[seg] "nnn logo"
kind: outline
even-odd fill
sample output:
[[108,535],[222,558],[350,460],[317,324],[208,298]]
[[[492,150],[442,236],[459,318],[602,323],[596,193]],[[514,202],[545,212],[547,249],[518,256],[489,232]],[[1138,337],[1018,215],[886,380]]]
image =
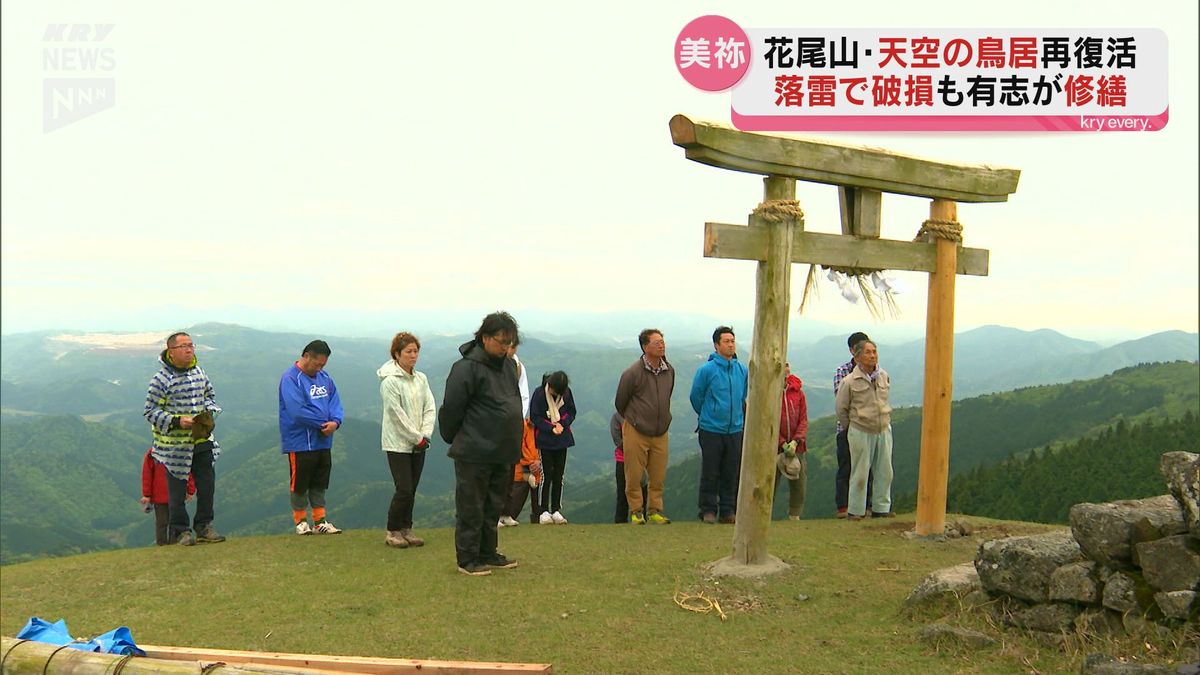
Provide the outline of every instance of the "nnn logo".
[[52,23],[47,25],[43,35],[42,59],[44,75],[43,83],[43,132],[52,131],[112,107],[115,102],[115,79],[110,74],[116,69],[115,49],[107,43],[115,24]]
[[115,78],[46,78],[43,82],[43,132],[52,131],[99,112],[112,107],[115,100]]

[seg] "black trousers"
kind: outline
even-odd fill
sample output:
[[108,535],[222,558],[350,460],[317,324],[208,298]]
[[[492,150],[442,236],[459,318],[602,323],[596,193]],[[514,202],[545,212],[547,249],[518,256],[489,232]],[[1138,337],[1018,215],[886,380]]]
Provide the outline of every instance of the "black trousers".
[[456,513],[455,530],[456,555],[459,566],[493,557],[497,552],[498,530],[498,519],[505,503],[509,488],[512,483],[513,464],[472,463],[455,460],[456,489],[455,494]]
[[524,480],[512,482],[509,493],[509,497],[502,515],[506,515],[519,521],[519,516],[523,508],[527,497],[529,498],[531,507],[530,518],[531,523],[537,523],[539,515],[542,511],[539,498],[539,489],[533,488]]
[[[616,462],[616,467],[615,472],[617,493],[614,517],[614,523],[617,524],[628,522],[629,512],[628,500],[625,491],[626,485],[625,470],[625,466],[624,462]],[[643,514],[644,516],[645,505],[648,504],[647,486],[644,482],[642,485],[643,505]]]
[[741,431],[730,434],[721,434],[709,432],[702,429],[698,433],[702,457],[701,473],[699,485],[699,514],[702,518],[705,513],[712,513],[722,517],[736,515],[736,508],[743,435]]
[[[844,429],[836,433],[836,453],[838,465],[835,486],[835,505],[839,511],[847,509],[848,501],[848,488],[851,471],[851,463],[848,439],[848,431]],[[872,495],[873,471],[868,475],[866,504],[871,504]]]
[[169,505],[156,503],[152,505],[155,516],[155,540],[157,545],[166,545],[171,543],[169,528]]
[[175,541],[182,532],[193,528],[198,532],[203,530],[214,520],[214,506],[215,474],[212,441],[195,444],[191,469],[196,491],[196,506],[194,519],[190,520],[185,503],[187,492],[187,478],[179,479],[168,473],[167,478],[169,504],[170,540]]
[[540,449],[543,464],[544,480],[541,490],[541,510],[553,513],[561,510],[561,501],[563,485],[563,478],[567,455],[567,449]]
[[395,489],[387,514],[387,531],[395,531],[412,528],[415,496],[425,461],[425,452],[400,453],[396,452],[385,452]]

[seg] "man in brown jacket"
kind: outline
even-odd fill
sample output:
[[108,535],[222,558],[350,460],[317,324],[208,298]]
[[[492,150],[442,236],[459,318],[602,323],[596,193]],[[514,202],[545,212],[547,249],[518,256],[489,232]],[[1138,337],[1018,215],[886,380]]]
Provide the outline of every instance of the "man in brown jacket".
[[892,409],[889,402],[890,380],[887,373],[878,366],[878,356],[876,344],[868,339],[854,344],[855,369],[842,380],[836,394],[835,411],[839,424],[847,430],[851,462],[851,471],[848,502],[848,520],[863,520],[868,505],[866,496],[868,476],[873,474],[872,517],[891,517],[892,447],[893,443],[890,416]]
[[[626,495],[630,511],[629,521],[634,524],[669,524],[670,520],[664,515],[662,495],[668,458],[668,432],[671,421],[670,403],[674,385],[675,374],[665,357],[665,339],[658,329],[645,329],[639,335],[642,356],[621,374],[615,398],[615,409],[624,419],[622,430],[622,441],[625,459]],[[648,473],[647,515],[643,517],[643,501],[641,486],[643,471]]]

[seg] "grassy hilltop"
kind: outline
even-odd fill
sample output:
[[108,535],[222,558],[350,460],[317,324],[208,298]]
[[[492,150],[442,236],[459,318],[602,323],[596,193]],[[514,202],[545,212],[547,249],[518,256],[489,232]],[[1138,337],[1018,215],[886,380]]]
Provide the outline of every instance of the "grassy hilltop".
[[[384,547],[382,530],[353,530],[338,536],[277,536],[233,538],[224,544],[119,550],[5,566],[0,581],[0,622],[4,635],[14,635],[30,616],[66,620],[77,637],[127,624],[140,643],[252,650],[414,658],[552,663],[558,673],[737,672],[868,673],[960,672],[967,673],[1073,672],[1089,651],[1125,652],[1141,660],[1182,660],[1188,647],[1172,643],[1088,644],[1084,638],[1071,638],[1065,651],[1017,633],[1001,633],[981,619],[954,611],[909,619],[901,610],[901,601],[922,576],[934,569],[971,560],[982,539],[1040,530],[1043,526],[974,519],[979,535],[940,543],[910,541],[900,536],[913,522],[901,518],[858,523],[830,520],[773,523],[769,550],[793,565],[788,572],[761,580],[711,579],[701,565],[729,554],[733,528],[686,522],[663,526],[598,525],[524,526],[501,531],[501,551],[520,560],[520,567],[473,579],[455,572],[451,529],[421,531],[429,540],[423,549],[395,550]],[[930,647],[915,638],[920,627],[933,619],[977,627],[1000,639],[998,646],[975,651]],[[702,593],[719,603],[727,618],[682,610],[673,599],[675,592]]]

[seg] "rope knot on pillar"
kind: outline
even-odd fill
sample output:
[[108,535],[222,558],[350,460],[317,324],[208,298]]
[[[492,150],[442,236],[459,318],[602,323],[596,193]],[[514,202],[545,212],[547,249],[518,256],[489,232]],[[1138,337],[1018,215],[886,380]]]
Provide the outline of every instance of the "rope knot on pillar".
[[788,220],[803,221],[804,214],[798,200],[771,200],[760,203],[753,211],[751,215],[770,223],[778,223]]
[[935,238],[946,239],[960,244],[963,240],[962,236],[963,226],[955,220],[949,220],[935,219],[931,218],[924,221],[913,242],[919,242],[923,240],[926,235],[931,235]]

